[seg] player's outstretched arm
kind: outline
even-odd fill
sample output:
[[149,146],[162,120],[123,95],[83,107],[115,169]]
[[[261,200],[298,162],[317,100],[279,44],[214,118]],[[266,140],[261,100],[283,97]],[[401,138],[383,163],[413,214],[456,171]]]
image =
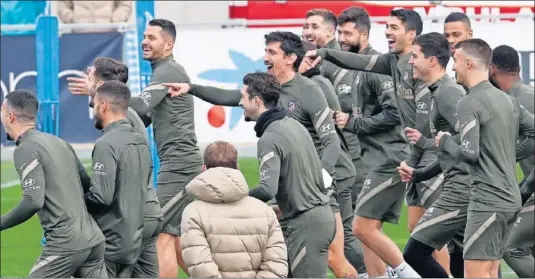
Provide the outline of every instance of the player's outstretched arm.
[[105,210],[112,203],[115,191],[116,177],[117,161],[113,149],[108,144],[96,142],[93,152],[93,162],[91,178],[91,186],[89,190],[85,195],[85,199],[89,210],[94,212],[94,210],[99,211]]
[[[257,153],[260,160],[259,164],[260,182],[258,186],[248,192],[250,196],[265,202],[269,201],[274,198],[278,191],[281,163],[281,150],[272,139],[261,138],[257,144],[258,148]],[[270,135],[264,135],[265,137]]]
[[262,251],[262,258],[259,271],[257,274],[256,278],[286,278],[288,273],[287,247],[285,243],[282,231],[276,215],[274,211],[268,208],[269,229],[266,246],[264,251]]
[[449,153],[453,157],[458,160],[462,160],[468,163],[472,164],[478,161],[480,150],[479,146],[480,136],[480,125],[481,121],[480,116],[489,115],[483,111],[483,105],[477,100],[469,96],[466,96],[461,99],[457,105],[458,117],[460,125],[459,127],[460,131],[460,145],[457,144],[452,136],[448,134],[442,135],[439,141],[438,147],[442,150]]
[[303,102],[304,109],[308,114],[313,124],[323,149],[321,160],[323,168],[331,177],[335,171],[335,165],[341,153],[340,141],[335,129],[331,110],[329,108],[325,97],[318,86],[310,86],[304,89],[309,97],[308,102]]
[[0,230],[4,230],[18,225],[28,220],[43,207],[45,199],[45,178],[43,169],[41,163],[37,143],[21,143],[14,151],[14,161],[15,167],[20,177],[23,192],[22,199],[17,206],[0,218]]
[[195,204],[189,204],[184,210],[181,223],[181,239],[180,244],[184,261],[188,269],[189,275],[193,278],[222,278],[222,275],[212,257],[212,252],[208,242],[204,231],[199,223],[201,219],[199,212],[195,207]]
[[167,88],[163,84],[159,83],[152,83],[147,86],[139,96],[131,97],[130,101],[129,106],[136,111],[137,114],[141,117],[145,116],[155,108],[167,95]]
[[318,56],[325,60],[330,62],[341,68],[352,70],[367,71],[388,75],[392,75],[392,71],[390,65],[390,54],[372,55],[357,54],[349,52],[323,48],[315,51],[315,56],[312,50],[306,55],[310,57]]
[[181,96],[188,93],[201,99],[202,100],[215,105],[228,106],[238,106],[241,98],[241,94],[240,90],[234,89],[230,90],[226,89],[222,89],[214,87],[187,83],[164,83],[163,85],[169,87],[168,93],[173,97]]

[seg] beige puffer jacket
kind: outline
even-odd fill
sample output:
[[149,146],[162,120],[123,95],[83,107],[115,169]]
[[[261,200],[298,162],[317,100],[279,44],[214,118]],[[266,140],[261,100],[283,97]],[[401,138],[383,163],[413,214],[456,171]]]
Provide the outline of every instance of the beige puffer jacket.
[[181,229],[181,247],[183,257],[191,277],[198,278],[228,277],[269,278],[285,278],[288,272],[287,250],[279,223],[273,210],[266,204],[254,198],[248,196],[248,187],[244,177],[239,170],[218,167],[209,169],[192,180],[186,187],[187,194],[199,198],[185,208],[182,216]]
[[[58,1],[58,6],[57,10],[59,19],[64,23],[120,23],[128,21],[132,14],[132,1]],[[78,29],[73,32],[89,32],[93,31],[98,32],[105,32],[109,30],[82,30]]]

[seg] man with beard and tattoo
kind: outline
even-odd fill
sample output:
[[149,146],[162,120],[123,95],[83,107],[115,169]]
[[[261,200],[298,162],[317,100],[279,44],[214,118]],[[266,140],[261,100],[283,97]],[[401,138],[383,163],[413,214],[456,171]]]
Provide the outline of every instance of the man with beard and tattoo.
[[89,214],[83,198],[83,191],[89,187],[88,181],[80,178],[87,175],[86,170],[77,157],[73,148],[65,141],[53,135],[37,131],[35,127],[39,106],[39,101],[34,93],[26,90],[16,90],[6,95],[1,108],[1,121],[6,133],[7,139],[16,141],[16,147],[13,154],[13,162],[20,179],[22,190],[22,200],[13,208],[0,217],[0,230],[3,234],[6,230],[24,223],[37,214],[46,239],[41,254],[29,273],[30,278],[68,278],[73,276],[83,278],[107,278],[104,257],[105,244],[103,235],[93,217]]
[[[354,277],[358,276],[363,277],[367,277],[362,251],[361,244],[353,234],[351,226],[353,217],[352,208],[352,188],[356,173],[353,163],[350,156],[348,146],[343,133],[336,126],[335,128],[341,142],[341,154],[335,166],[337,175],[336,184],[338,193],[338,200],[343,229],[337,230],[335,239],[330,251],[329,262],[329,266],[336,277],[343,277],[345,276]],[[340,111],[340,104],[333,87],[331,83],[328,79],[321,75],[319,67],[310,68],[308,64],[302,62],[299,69],[299,73],[308,78],[316,82],[320,87],[325,96],[330,109],[333,111]],[[316,45],[304,42],[305,50],[316,49]]]
[[495,87],[488,81],[492,50],[486,42],[480,39],[470,39],[457,44],[454,56],[454,70],[457,74],[457,83],[462,84],[471,90],[457,104],[459,135],[453,136],[446,132],[440,131],[435,138],[435,144],[441,150],[448,153],[454,158],[469,163],[472,178],[471,193],[466,226],[463,251],[464,255],[465,277],[474,277],[481,278],[498,276],[499,262],[506,249],[506,242],[521,207],[521,198],[516,178],[515,166],[516,160],[516,142],[519,132],[531,138],[535,137],[535,128],[534,117],[514,99]]
[[143,59],[151,62],[152,72],[151,83],[143,91],[139,97],[131,97],[130,106],[141,116],[151,113],[151,118],[154,130],[154,134],[160,165],[157,180],[157,195],[162,208],[163,219],[162,230],[157,241],[157,251],[160,270],[160,277],[176,277],[178,272],[178,265],[187,273],[187,268],[183,260],[180,248],[180,228],[182,211],[194,199],[183,190],[187,184],[202,171],[202,160],[195,133],[193,96],[187,95],[172,98],[168,96],[167,89],[161,83],[176,82],[189,82],[189,78],[184,68],[174,60],[173,51],[176,38],[176,31],[175,26],[171,21],[163,19],[154,19],[149,22],[145,30],[142,43],[143,53]]
[[249,190],[249,195],[262,201],[266,202],[276,197],[282,216],[280,222],[286,223],[286,229],[282,231],[288,248],[289,270],[289,277],[302,278],[321,278],[326,277],[328,257],[328,250],[335,234],[335,221],[329,205],[329,197],[325,188],[322,175],[322,165],[311,138],[303,125],[294,119],[287,117],[287,110],[277,105],[281,96],[281,86],[274,76],[267,73],[257,72],[246,75],[243,80],[244,85],[239,103],[244,110],[245,121],[256,121],[255,132],[259,139],[257,144],[260,178],[260,184],[256,188]]
[[[134,267],[132,277],[136,278],[141,277],[159,277],[159,268],[156,245],[157,238],[161,230],[161,222],[163,218],[160,205],[157,199],[155,190],[153,186],[152,171],[151,178],[147,186],[144,210],[144,217],[143,236],[141,253]],[[81,78],[69,78],[69,87],[75,95],[90,95],[90,100],[89,107],[94,108],[94,99],[97,87],[110,80],[117,80],[126,84],[128,80],[128,67],[119,61],[106,57],[100,57],[94,60],[92,67],[89,67],[87,75]],[[146,125],[150,123],[150,118],[142,120],[132,108],[128,107],[126,118],[132,127],[145,138],[148,144],[149,140]]]
[[[314,9],[307,12],[306,19],[302,32],[303,41],[314,44],[318,48],[324,48],[338,50],[342,47],[336,39],[335,33],[337,28],[337,17],[330,11],[322,9]],[[354,71],[344,69],[339,67],[328,61],[321,61],[320,66],[321,74],[329,80],[334,88],[343,112],[347,113],[351,113],[352,109],[352,101],[350,95],[352,83],[355,75]],[[352,188],[352,208],[355,209],[356,201],[357,197],[361,190],[364,178],[369,171],[362,162],[360,154],[360,147],[357,135],[343,131],[344,137],[346,140],[356,173],[354,184]],[[351,263],[352,263],[360,274],[365,274],[366,270],[365,265],[355,261],[350,255],[346,255]],[[308,65],[306,62],[301,65]]]
[[[533,114],[534,112],[534,87],[523,83],[520,77],[520,66],[518,52],[512,47],[506,45],[502,45],[495,48],[492,53],[492,59],[489,71],[489,81],[497,88],[507,93],[514,98],[527,110]],[[531,253],[531,247],[518,247],[509,247],[504,255],[504,259],[509,266],[516,272],[519,277],[534,277],[534,267],[533,256]],[[531,172],[535,164],[534,149],[534,141],[524,135],[520,134],[517,143],[517,157],[525,179],[519,184],[522,185]],[[527,194],[521,191],[522,195],[523,207],[522,211],[531,209],[533,212],[533,200],[531,197],[530,202],[524,203],[529,199],[531,194]],[[514,229],[527,229],[529,233],[533,233],[533,226],[522,226]],[[514,239],[509,239],[512,244],[519,243],[519,240]],[[524,234],[515,232],[514,236],[520,236]]]
[[[449,270],[442,267],[432,256],[433,251],[441,249],[451,242],[455,244],[455,251],[462,251],[464,234],[467,218],[468,204],[470,200],[470,192],[471,178],[468,163],[457,160],[446,152],[438,152],[438,159],[427,167],[414,169],[403,163],[399,168],[400,173],[404,180],[422,181],[444,172],[443,189],[438,198],[425,213],[418,223],[406,245],[404,255],[405,260],[424,278],[449,278]],[[453,135],[457,134],[456,104],[465,94],[465,90],[447,75],[446,68],[451,56],[447,39],[441,33],[433,32],[416,37],[413,47],[412,56],[409,62],[414,68],[413,72],[414,78],[423,81],[431,91],[430,122],[432,136],[436,135],[437,131],[449,132]],[[431,148],[435,148],[433,138],[425,138],[417,129],[406,128],[407,137],[414,146],[423,150]],[[455,278],[464,278],[464,273],[461,252],[460,257],[460,263],[450,265],[451,273]]]
[[94,100],[95,127],[102,131],[102,135],[95,143],[92,154],[92,172],[90,181],[91,187],[84,194],[87,206],[106,238],[105,257],[107,273],[110,278],[130,278],[141,251],[143,229],[145,196],[152,169],[152,163],[151,154],[146,139],[133,128],[125,117],[130,99],[130,91],[125,83],[115,80],[105,82],[97,88]]

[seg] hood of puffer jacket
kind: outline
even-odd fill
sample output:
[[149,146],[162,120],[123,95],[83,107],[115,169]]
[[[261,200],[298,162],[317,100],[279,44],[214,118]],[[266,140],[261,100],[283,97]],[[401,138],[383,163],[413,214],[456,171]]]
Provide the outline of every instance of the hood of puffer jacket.
[[212,203],[231,203],[242,199],[247,196],[249,191],[247,183],[241,171],[235,169],[219,167],[211,168],[198,175],[185,188],[187,193],[198,198],[200,200]]

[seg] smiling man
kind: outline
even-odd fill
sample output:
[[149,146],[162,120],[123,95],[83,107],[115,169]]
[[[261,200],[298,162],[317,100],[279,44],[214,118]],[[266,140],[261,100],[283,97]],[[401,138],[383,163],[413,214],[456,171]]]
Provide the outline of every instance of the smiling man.
[[[443,189],[438,198],[431,206],[417,224],[405,248],[404,258],[422,277],[431,278],[447,278],[449,274],[432,256],[433,250],[440,250],[453,239],[452,243],[455,247],[454,251],[462,251],[464,234],[464,228],[466,224],[468,204],[470,197],[470,188],[471,178],[468,163],[457,160],[445,152],[439,152],[437,160],[423,168],[414,169],[403,163],[399,169],[417,183],[444,172]],[[450,59],[449,45],[444,35],[435,32],[418,36],[414,42],[412,56],[409,62],[414,68],[414,77],[426,83],[431,92],[430,121],[432,137],[436,135],[437,131],[442,131],[457,134],[455,129],[457,121],[456,112],[456,104],[465,94],[464,89],[453,81],[446,73],[446,67]],[[407,128],[406,133],[409,140],[415,147],[423,150],[435,148],[433,139],[422,136],[420,132],[414,129]],[[462,265],[451,270],[455,278],[463,278]]]
[[278,106],[281,90],[280,85],[273,76],[266,73],[257,72],[246,75],[243,80],[244,86],[241,91],[241,98],[239,102],[244,111],[245,121],[256,121],[255,131],[258,138],[257,149],[259,162],[260,184],[249,192],[250,196],[266,202],[276,197],[282,215],[281,220],[286,226],[283,232],[289,255],[289,275],[298,278],[321,278],[326,276],[329,246],[335,235],[335,221],[329,205],[329,197],[323,184],[321,161],[314,149],[314,145],[304,126],[294,119],[287,117],[287,110]]
[[302,37],[304,41],[311,43],[315,45],[319,48],[341,49],[337,42],[335,32],[336,32],[337,22],[336,15],[330,11],[325,9],[314,9],[306,12],[306,18],[305,23],[302,30]]
[[518,101],[495,87],[489,81],[489,68],[492,57],[492,50],[486,42],[480,39],[468,39],[456,45],[454,70],[457,74],[457,82],[470,89],[468,94],[457,103],[458,125],[459,136],[452,136],[448,133],[439,131],[434,141],[439,149],[457,159],[469,164],[473,182],[471,186],[471,197],[468,210],[463,251],[465,264],[465,277],[476,278],[497,277],[500,260],[505,252],[507,238],[512,228],[521,205],[521,197],[516,178],[515,166],[516,162],[516,142],[519,131],[532,139],[535,135],[533,115],[520,105]]
[[167,89],[160,83],[171,82],[189,82],[189,78],[184,68],[174,60],[173,49],[176,38],[176,32],[175,25],[170,21],[163,19],[155,19],[150,21],[145,30],[142,43],[143,53],[143,59],[151,62],[152,74],[151,83],[144,89],[140,96],[131,98],[130,105],[140,116],[151,114],[157,151],[160,161],[160,168],[157,179],[157,193],[164,217],[162,229],[157,241],[157,248],[160,271],[160,277],[176,277],[178,272],[178,264],[187,273],[187,268],[182,258],[182,254],[180,250],[180,228],[182,212],[187,205],[192,202],[192,197],[185,194],[184,187],[195,177],[202,172],[202,159],[195,134],[193,97],[188,95],[172,98],[168,96]]

